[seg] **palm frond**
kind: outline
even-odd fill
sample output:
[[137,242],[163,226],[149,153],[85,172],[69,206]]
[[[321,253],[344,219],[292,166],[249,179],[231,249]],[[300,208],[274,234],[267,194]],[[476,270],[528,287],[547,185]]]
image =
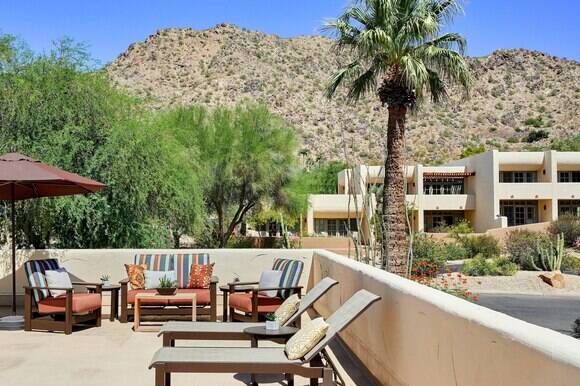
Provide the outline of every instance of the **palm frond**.
[[335,93],[337,88],[342,84],[345,79],[353,78],[355,75],[360,73],[360,62],[356,61],[340,68],[332,74],[325,89],[325,96],[330,99]]

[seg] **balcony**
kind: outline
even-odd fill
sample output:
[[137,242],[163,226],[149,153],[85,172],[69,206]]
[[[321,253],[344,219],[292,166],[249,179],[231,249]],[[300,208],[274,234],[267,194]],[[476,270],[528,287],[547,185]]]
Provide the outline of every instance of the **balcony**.
[[424,210],[474,210],[476,206],[475,194],[457,194],[435,195],[424,195],[407,195],[406,198],[407,203],[411,204]]
[[[375,304],[340,335],[340,341],[331,347],[331,356],[336,356],[339,370],[347,385],[387,385],[436,386],[459,385],[561,386],[577,384],[580,377],[580,342],[551,330],[533,325],[330,252],[322,250],[209,250],[217,274],[224,283],[238,275],[242,281],[253,279],[263,270],[269,268],[274,256],[303,259],[306,266],[301,280],[306,287],[326,276],[334,277],[340,284],[315,304],[313,312],[326,317],[355,292],[363,288],[382,296],[381,301]],[[0,332],[0,384],[13,386],[42,385],[154,385],[153,372],[146,368],[161,341],[155,334],[131,332],[130,325],[103,321],[103,327],[74,332],[71,336],[41,332]],[[20,263],[29,258],[52,256],[58,257],[69,272],[80,279],[94,281],[104,272],[110,273],[114,282],[124,277],[123,263],[131,263],[133,254],[149,252],[140,250],[67,250],[63,251],[39,251],[20,254]],[[242,385],[250,379],[247,374],[179,374],[172,379],[172,385]],[[5,295],[9,290],[9,277],[3,272],[0,276],[0,291]],[[263,380],[263,384],[278,384],[282,378],[277,375]],[[223,347],[241,346],[245,342],[216,342]],[[310,384],[304,378],[296,377],[296,386]],[[17,275],[20,289],[23,282],[23,274],[20,268]],[[206,347],[208,342],[198,342]]]
[[498,199],[503,200],[508,200],[512,199],[519,200],[526,200],[549,199],[553,198],[553,183],[537,182],[535,183],[500,183],[497,185],[498,191],[497,190]]

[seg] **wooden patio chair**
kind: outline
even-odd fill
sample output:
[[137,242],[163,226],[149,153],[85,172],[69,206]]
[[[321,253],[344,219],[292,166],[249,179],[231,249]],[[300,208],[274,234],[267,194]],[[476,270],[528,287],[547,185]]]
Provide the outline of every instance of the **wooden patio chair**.
[[[171,321],[164,324],[159,331],[158,336],[163,336],[163,346],[174,346],[176,340],[250,340],[251,337],[244,332],[245,328],[257,326],[264,326],[264,323],[241,322],[237,323],[190,322],[180,321]],[[328,292],[334,286],[339,283],[330,277],[326,277],[320,281],[309,291],[302,297],[297,312],[282,326],[290,326],[298,324],[301,317],[313,304]]]
[[[45,275],[46,271],[60,269],[58,259],[46,259],[42,260],[32,260],[25,262],[24,267],[28,285],[24,286],[25,294],[24,304],[25,310],[25,331],[35,330],[62,331],[67,335],[71,334],[73,325],[90,322],[99,328],[101,324],[101,283],[72,282],[73,286],[94,287],[94,293],[83,292],[79,294],[71,288],[60,288],[48,287]],[[65,290],[67,295],[59,297],[52,297],[49,290]]]
[[[300,295],[303,286],[298,286],[303,269],[304,263],[299,260],[279,258],[274,260],[272,270],[283,271],[280,280],[278,287],[266,288],[258,288],[259,282],[239,282],[229,283],[229,321],[258,322],[260,315],[274,312],[283,302],[285,299],[295,293]],[[265,291],[277,291],[276,297],[269,297],[261,294]]]
[[321,353],[336,336],[340,332],[376,301],[381,300],[379,296],[365,290],[360,290],[348,300],[328,318],[329,329],[323,339],[301,359],[293,360],[288,359],[283,347],[263,347],[259,348],[231,347],[163,347],[155,353],[149,367],[155,369],[155,386],[170,386],[172,373],[237,373],[260,374],[287,374],[288,384],[293,385],[293,376],[297,375],[312,379],[310,384],[317,384],[322,377],[324,386],[332,386],[333,368],[327,363],[325,366]]

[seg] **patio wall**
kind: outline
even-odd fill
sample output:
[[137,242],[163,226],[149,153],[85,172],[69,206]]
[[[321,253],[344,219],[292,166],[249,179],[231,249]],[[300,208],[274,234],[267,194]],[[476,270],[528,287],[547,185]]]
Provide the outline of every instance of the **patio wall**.
[[452,385],[475,386],[559,386],[580,384],[580,341],[553,331],[524,322],[444,293],[326,251],[315,251],[313,258],[310,282],[315,282],[325,276],[331,276],[340,282],[339,288],[316,304],[316,310],[326,317],[356,291],[363,288],[382,296],[380,303],[375,304],[342,334],[343,340],[380,382],[386,385],[447,386]]
[[[135,253],[192,253],[207,252],[207,250],[186,249],[172,250],[97,249],[98,250],[52,250],[18,251],[17,266],[17,292],[20,296],[18,300],[22,303],[23,287],[25,280],[24,272],[22,265],[25,260],[52,257],[59,258],[61,263],[73,277],[86,281],[99,281],[101,274],[109,274],[114,283],[126,277],[125,264],[132,264]],[[215,262],[214,274],[218,276],[222,284],[230,282],[237,276],[243,281],[254,281],[259,279],[259,273],[270,268],[275,257],[285,257],[305,260],[304,276],[302,276],[303,284],[306,285],[313,250],[305,249],[282,250],[278,249],[217,249],[209,251],[211,261]],[[9,265],[4,264],[0,266],[0,305],[10,305],[11,277],[9,273]],[[7,261],[6,257],[1,260]]]

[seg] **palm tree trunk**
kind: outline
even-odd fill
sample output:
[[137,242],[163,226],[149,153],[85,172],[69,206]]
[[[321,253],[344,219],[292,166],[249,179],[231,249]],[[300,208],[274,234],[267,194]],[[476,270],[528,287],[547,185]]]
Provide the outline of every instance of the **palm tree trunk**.
[[401,275],[405,275],[407,271],[406,247],[407,236],[405,218],[406,207],[405,203],[404,176],[403,172],[404,164],[403,154],[406,107],[393,106],[389,108],[387,139],[387,153],[385,164],[382,217],[383,235],[382,258],[383,269]]

